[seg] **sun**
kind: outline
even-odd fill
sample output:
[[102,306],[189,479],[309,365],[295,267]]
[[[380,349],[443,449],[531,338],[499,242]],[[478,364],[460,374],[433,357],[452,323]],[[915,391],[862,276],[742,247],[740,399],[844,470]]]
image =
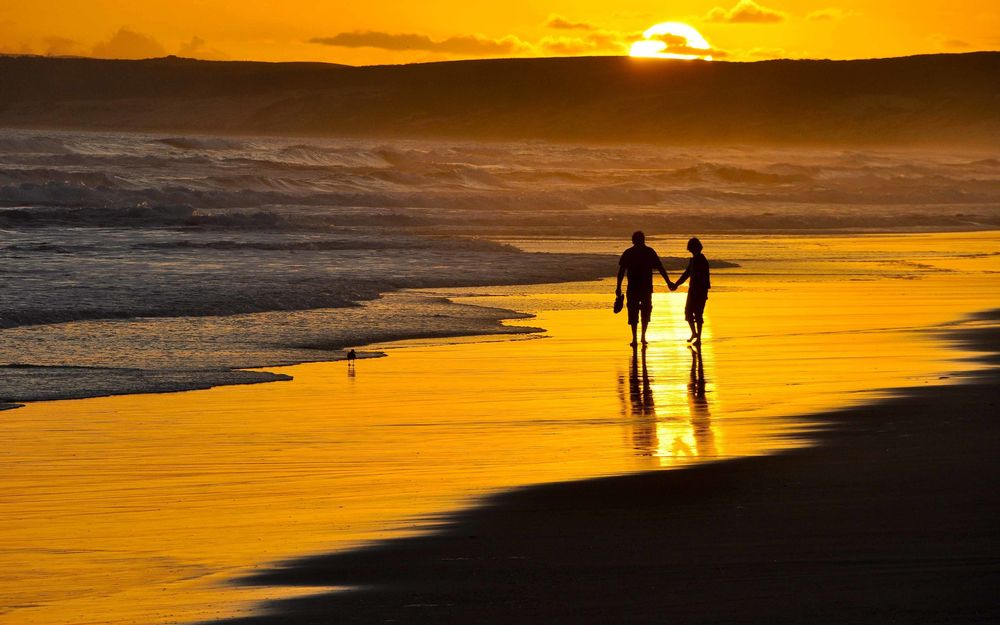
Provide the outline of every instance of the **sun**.
[[705,39],[693,26],[680,22],[664,22],[652,26],[643,33],[643,39],[632,43],[629,54],[633,57],[662,58],[691,60],[695,59],[712,60],[712,48]]

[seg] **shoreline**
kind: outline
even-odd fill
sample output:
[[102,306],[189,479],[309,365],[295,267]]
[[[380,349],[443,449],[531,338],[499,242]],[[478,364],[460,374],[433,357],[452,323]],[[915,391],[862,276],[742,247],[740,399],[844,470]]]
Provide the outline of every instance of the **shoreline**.
[[[95,324],[202,323],[206,325],[244,317],[259,318],[316,314],[347,315],[385,305],[386,298],[401,298],[400,310],[405,310],[414,326],[398,330],[375,327],[359,334],[357,343],[344,342],[343,338],[331,337],[332,343],[272,345],[273,360],[237,366],[201,369],[122,367],[70,364],[42,364],[11,362],[0,365],[0,373],[19,373],[25,376],[35,375],[31,382],[32,391],[11,391],[8,387],[0,398],[0,412],[21,407],[28,403],[155,393],[176,393],[228,386],[290,381],[291,376],[271,373],[269,369],[312,363],[339,362],[345,360],[348,349],[416,340],[520,335],[545,332],[544,328],[508,325],[507,321],[529,319],[534,315],[516,309],[456,302],[462,295],[437,295],[437,291],[554,285],[607,280],[596,268],[597,259],[611,267],[616,266],[615,257],[603,254],[569,254],[552,252],[552,257],[583,258],[588,255],[593,262],[562,278],[543,270],[537,275],[516,275],[509,279],[485,279],[471,285],[458,278],[446,285],[394,288],[379,292],[370,299],[362,299],[343,306],[284,310],[270,310],[222,315],[183,315],[172,317],[132,317],[123,319],[83,318],[55,323],[18,325],[5,330],[11,333],[29,331],[44,332],[48,329],[63,327],[78,328]],[[478,315],[463,315],[467,327],[454,328],[448,327],[420,328],[432,317],[441,316],[416,309],[411,298],[419,298],[423,304],[437,302],[454,314],[474,306]],[[80,389],[70,389],[63,375],[72,372],[93,376],[90,382]],[[664,255],[664,262],[674,273],[683,270],[683,258]],[[362,358],[376,358],[388,355],[376,350],[357,354]],[[297,350],[298,357],[281,359],[281,349]],[[719,269],[739,269],[737,263],[718,261]],[[517,254],[538,256],[537,252],[518,250]],[[315,358],[304,357],[307,352],[316,352]]]
[[[404,334],[374,335],[364,338],[359,343],[340,346],[307,348],[323,353],[314,359],[277,360],[272,362],[229,368],[198,370],[173,369],[169,370],[70,365],[40,365],[11,362],[0,366],[0,371],[50,372],[75,371],[124,375],[134,374],[135,380],[147,380],[149,376],[169,374],[198,374],[194,379],[168,386],[152,384],[136,389],[124,389],[44,393],[40,396],[15,394],[0,398],[0,411],[19,408],[28,403],[110,397],[126,395],[179,393],[228,386],[258,384],[293,380],[292,376],[270,373],[268,369],[315,363],[331,363],[346,360],[346,349],[423,339],[445,339],[461,337],[484,337],[518,335],[544,332],[543,328],[508,326],[505,321],[532,318],[531,314],[515,310],[476,305],[485,313],[496,313],[477,327],[453,331],[425,331],[415,330]],[[249,314],[258,315],[296,314],[322,311],[349,311],[366,308],[372,302],[382,301],[386,296],[419,294],[427,288],[405,288],[378,293],[376,298],[337,308],[282,311],[266,311]],[[18,328],[46,328],[63,325],[109,322],[143,322],[150,318],[133,318],[122,320],[88,319],[33,326],[18,326]],[[476,289],[511,286],[531,286],[550,282],[522,282],[438,288],[443,289],[465,288]],[[386,357],[386,353],[379,351],[357,353],[359,358],[364,359]],[[424,294],[429,299],[440,299],[448,306],[468,306],[454,302],[452,298]],[[209,316],[190,317],[156,318],[209,320]],[[555,284],[577,282],[576,276]],[[241,315],[227,315],[223,317],[236,317]]]
[[[819,424],[801,416],[872,404],[900,387],[955,384],[940,372],[979,370],[986,365],[964,361],[976,355],[935,330],[971,311],[995,307],[997,284],[991,275],[994,238],[938,238],[853,240],[767,242],[717,241],[717,255],[747,262],[744,270],[720,273],[702,359],[695,358],[684,343],[683,294],[658,293],[651,349],[640,365],[625,344],[625,319],[607,310],[614,281],[539,286],[429,291],[431,297],[455,297],[461,308],[419,307],[442,315],[434,327],[466,328],[487,318],[480,306],[536,313],[510,325],[547,327],[542,337],[435,340],[393,343],[392,357],[359,362],[307,364],[271,371],[295,376],[288,384],[225,386],[183,395],[148,394],[31,404],[0,419],[9,449],[2,464],[12,491],[4,503],[0,533],[9,541],[3,566],[24,572],[0,587],[0,600],[22,619],[43,623],[70,621],[83,612],[107,624],[193,622],[253,615],[261,601],[319,592],[317,587],[233,586],[231,582],[291,559],[363,547],[386,539],[423,534],[441,526],[442,516],[509,489],[683,466],[718,458],[755,457],[801,446]],[[400,300],[389,300],[344,322],[388,313],[391,329]],[[696,374],[707,381],[707,394],[698,395]],[[329,316],[306,315],[297,321],[312,324]],[[864,259],[828,267],[840,259]]]
[[961,384],[899,389],[898,395],[867,405],[815,415],[821,425],[810,432],[808,447],[693,466],[680,471],[654,471],[517,488],[484,498],[475,506],[444,516],[430,533],[378,542],[358,549],[297,559],[241,580],[241,585],[351,587],[345,591],[268,602],[262,615],[218,621],[230,625],[298,624],[336,615],[344,622],[378,622],[387,618],[409,623],[661,622],[666,613],[677,623],[786,623],[992,623],[1000,617],[993,592],[1000,577],[1000,551],[994,522],[1000,512],[1000,497],[994,487],[1000,474],[993,457],[997,426],[993,418],[1000,395],[1000,310],[967,316],[990,325],[948,331],[949,338],[977,352],[990,369],[960,374]]
[[[292,381],[294,377],[286,374],[274,373],[268,369],[293,367],[298,365],[335,363],[347,360],[346,350],[353,346],[346,346],[337,349],[340,353],[326,354],[327,358],[312,360],[298,360],[230,369],[185,371],[200,374],[199,380],[174,388],[147,388],[106,392],[80,393],[48,396],[37,399],[0,399],[0,411],[21,408],[30,403],[103,398],[130,395],[161,395],[213,389],[219,387],[263,384]],[[369,339],[352,347],[362,348],[374,345],[390,345],[395,343],[419,340],[442,340],[461,338],[513,337],[544,332],[544,328],[517,326],[507,326],[503,322],[519,319],[530,319],[533,315],[507,309],[495,309],[511,313],[507,316],[498,317],[494,328],[484,328],[475,332],[437,333],[414,333],[399,337]],[[132,373],[138,376],[151,373],[160,374],[164,371],[136,369],[111,369],[95,367],[27,365],[13,363],[0,366],[0,370],[69,370],[106,371]],[[389,357],[385,351],[375,350],[356,353],[360,360]],[[182,369],[177,373],[186,373]]]

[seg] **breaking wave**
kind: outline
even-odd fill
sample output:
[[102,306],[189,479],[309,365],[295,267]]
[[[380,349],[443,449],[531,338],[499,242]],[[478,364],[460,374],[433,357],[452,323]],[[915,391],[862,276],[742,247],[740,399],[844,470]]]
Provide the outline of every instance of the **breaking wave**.
[[155,139],[154,142],[177,149],[184,150],[227,150],[238,149],[241,144],[237,141],[211,137],[166,137],[168,138]]
[[189,226],[252,228],[326,228],[344,225],[483,227],[551,222],[558,213],[568,229],[577,224],[585,234],[617,216],[709,208],[720,224],[744,223],[748,227],[770,227],[772,219],[753,224],[755,214],[772,213],[793,220],[835,206],[859,207],[844,211],[837,226],[865,227],[869,219],[883,222],[901,207],[930,219],[937,212],[951,220],[957,206],[978,219],[993,220],[1000,197],[1000,159],[937,154],[727,149],[702,150],[629,147],[560,146],[535,143],[510,145],[430,142],[300,141],[231,138],[5,131],[0,137],[0,208],[0,226],[67,225],[110,227]]
[[[73,365],[115,368],[128,361],[148,383],[150,372],[192,371],[189,380],[202,380],[204,370],[231,380],[229,367],[332,357],[322,351],[365,340],[512,330],[497,323],[506,313],[450,305],[398,292],[382,306],[382,294],[406,288],[552,282],[606,276],[616,268],[614,257],[589,254],[528,254],[486,239],[490,237],[626,237],[640,224],[649,232],[769,231],[834,228],[974,228],[1000,225],[1000,160],[994,156],[851,151],[660,148],[568,145],[308,140],[2,130],[0,136],[0,286],[0,318],[7,361],[58,367]],[[74,373],[75,397],[94,393],[101,381]],[[157,390],[128,378],[122,388]],[[22,377],[22,390],[37,384],[35,373]],[[683,265],[682,259],[664,259],[672,271]],[[10,386],[9,370],[0,381]]]

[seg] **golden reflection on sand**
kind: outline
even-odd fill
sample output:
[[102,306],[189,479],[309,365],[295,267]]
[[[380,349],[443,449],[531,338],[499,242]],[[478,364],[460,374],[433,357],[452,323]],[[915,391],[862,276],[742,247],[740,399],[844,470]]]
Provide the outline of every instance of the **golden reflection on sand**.
[[418,530],[421,522],[493,489],[764,453],[803,444],[800,433],[811,425],[791,417],[873,399],[880,389],[939,382],[939,372],[975,367],[923,329],[1000,302],[996,234],[897,237],[732,237],[706,241],[708,257],[741,261],[742,268],[714,273],[703,348],[695,353],[684,344],[683,293],[656,293],[649,349],[632,354],[623,317],[610,314],[612,282],[445,291],[467,302],[534,312],[538,317],[511,323],[546,328],[542,337],[408,342],[384,346],[390,357],[355,363],[319,363],[274,369],[295,376],[292,382],[169,394],[40,403],[0,414],[0,476],[0,623],[16,625],[67,623],[163,623],[211,618],[246,610],[245,600],[272,593],[268,589],[233,590],[222,583],[266,563]]
[[708,386],[701,349],[689,346],[691,357],[690,376],[686,385],[687,409],[680,412],[656,414],[656,395],[677,394],[682,392],[680,382],[669,376],[665,382],[656,369],[656,357],[648,357],[648,349],[634,349],[627,379],[623,376],[619,378],[619,394],[622,399],[622,413],[631,431],[632,444],[637,456],[651,458],[650,468],[656,468],[699,459],[711,459],[720,456],[720,447],[712,422]]

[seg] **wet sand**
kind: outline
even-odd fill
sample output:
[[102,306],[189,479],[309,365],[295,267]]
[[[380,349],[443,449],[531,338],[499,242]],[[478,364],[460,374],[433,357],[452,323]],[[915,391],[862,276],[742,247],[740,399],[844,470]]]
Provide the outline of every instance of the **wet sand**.
[[[645,359],[631,357],[623,318],[610,314],[610,282],[442,291],[464,303],[496,306],[537,315],[509,323],[547,329],[530,337],[416,341],[377,346],[389,356],[356,363],[317,363],[271,370],[295,378],[287,382],[179,393],[32,403],[0,417],[0,471],[5,476],[0,508],[0,623],[16,625],[71,623],[174,623],[251,614],[253,600],[319,591],[316,587],[231,586],[228,582],[295,557],[343,550],[432,529],[448,511],[465,508],[486,494],[512,488],[770,454],[811,444],[816,415],[838,407],[867,405],[897,394],[892,388],[954,384],[943,372],[980,370],[985,364],[961,361],[971,350],[929,330],[1000,302],[995,232],[967,235],[852,237],[737,237],[713,240],[715,255],[740,262],[741,268],[715,274],[702,361],[706,393],[699,393],[699,365],[684,344],[683,294],[657,293],[652,342]],[[599,514],[590,537],[608,540]],[[856,451],[847,444],[833,448],[849,463]]]
[[1000,467],[995,458],[998,435],[1000,314],[992,314],[993,327],[961,336],[977,350],[989,350],[993,369],[973,375],[962,385],[908,390],[903,398],[820,416],[824,426],[816,432],[816,447],[693,467],[683,471],[656,472],[522,488],[488,498],[482,505],[456,514],[431,535],[392,540],[363,549],[299,560],[252,578],[253,583],[308,586],[349,586],[352,590],[279,602],[270,606],[270,614],[229,622],[242,625],[377,622],[427,623],[996,623],[1000,618],[996,590],[1000,585],[1000,490]]

